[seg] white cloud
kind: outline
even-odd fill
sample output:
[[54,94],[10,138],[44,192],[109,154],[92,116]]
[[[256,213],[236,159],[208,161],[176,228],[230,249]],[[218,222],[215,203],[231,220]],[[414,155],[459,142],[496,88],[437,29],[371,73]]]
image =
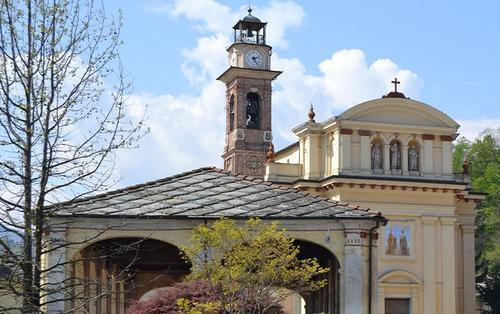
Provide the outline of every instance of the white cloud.
[[303,64],[297,59],[284,59],[275,55],[274,63],[277,69],[283,69],[284,73],[275,82],[276,87],[273,96],[273,130],[278,141],[285,139],[291,141],[296,140],[289,129],[306,120],[310,103],[314,104],[317,122],[331,117],[354,105],[370,99],[379,98],[393,88],[390,82],[395,76],[402,82],[400,90],[410,97],[415,99],[419,95],[423,84],[422,80],[414,73],[409,70],[402,69],[389,59],[378,59],[371,64],[367,64],[364,52],[358,49],[347,49],[333,53],[332,56],[319,64],[321,75],[315,76],[308,74]]
[[498,129],[500,128],[500,119],[482,118],[480,119],[468,119],[456,120],[460,125],[458,132],[460,135],[465,137],[470,140],[475,140],[478,136],[483,131],[487,128]]
[[190,20],[201,21],[202,25],[195,25],[198,29],[217,33],[221,32],[225,33],[230,31],[233,23],[239,18],[240,13],[236,12],[232,12],[230,7],[219,3],[213,0],[178,0],[173,3],[173,8],[169,13],[174,17],[183,16]]
[[185,76],[190,82],[192,85],[197,86],[211,82],[226,69],[228,65],[226,48],[230,43],[229,38],[220,33],[209,37],[202,37],[198,39],[196,47],[184,50],[182,55],[185,57],[185,61],[182,65],[182,70]]

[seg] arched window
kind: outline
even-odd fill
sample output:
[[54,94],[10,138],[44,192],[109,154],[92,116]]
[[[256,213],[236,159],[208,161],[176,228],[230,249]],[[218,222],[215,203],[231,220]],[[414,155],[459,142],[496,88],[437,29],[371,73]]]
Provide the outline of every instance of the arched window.
[[233,131],[234,129],[235,110],[234,107],[234,95],[231,95],[229,105],[229,131]]
[[247,128],[256,129],[260,128],[260,119],[259,114],[260,110],[259,105],[259,95],[255,93],[250,93],[247,95],[246,116],[246,124]]
[[401,174],[401,145],[399,141],[397,140],[392,140],[389,147],[390,151],[390,165],[391,173],[394,174]]
[[371,148],[371,162],[372,172],[375,173],[383,173],[383,146],[384,148],[383,142],[381,138],[376,138],[372,141]]
[[419,175],[420,163],[419,156],[420,148],[418,142],[414,139],[408,143],[408,170],[410,175]]

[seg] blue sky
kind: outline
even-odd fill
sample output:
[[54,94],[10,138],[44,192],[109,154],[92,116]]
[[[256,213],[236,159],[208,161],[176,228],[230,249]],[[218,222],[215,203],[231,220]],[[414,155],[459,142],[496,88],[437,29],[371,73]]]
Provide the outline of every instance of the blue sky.
[[[500,3],[496,1],[297,1],[276,0],[271,1],[252,0],[253,14],[268,22],[269,44],[273,46],[273,68],[284,72],[274,84],[273,107],[273,131],[275,146],[282,147],[294,141],[289,129],[305,120],[309,103],[314,102],[319,120],[324,120],[362,101],[379,97],[390,89],[390,79],[396,75],[402,80],[401,89],[410,97],[427,103],[447,113],[462,125],[461,133],[473,138],[483,127],[500,127],[500,106],[497,90],[500,86]],[[131,117],[139,116],[146,112],[151,131],[142,141],[138,150],[121,153],[118,159],[123,185],[150,180],[206,165],[222,166],[221,154],[224,142],[224,85],[214,80],[227,66],[225,47],[230,44],[230,29],[237,19],[245,15],[247,1],[180,0],[172,1],[142,0],[130,1],[108,0],[104,3],[110,13],[120,9],[123,14],[122,38],[124,42],[121,55],[126,72],[133,81],[134,89],[129,99]]]

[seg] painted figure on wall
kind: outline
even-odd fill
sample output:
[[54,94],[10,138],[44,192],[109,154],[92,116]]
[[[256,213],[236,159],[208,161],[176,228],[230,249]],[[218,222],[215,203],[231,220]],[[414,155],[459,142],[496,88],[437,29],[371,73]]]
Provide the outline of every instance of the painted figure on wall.
[[407,241],[404,230],[402,230],[399,240],[399,244],[400,252],[399,250],[400,255],[405,256],[409,256],[408,244]]
[[400,225],[394,224],[386,228],[385,235],[385,241],[384,245],[385,251],[385,255],[392,256],[411,256],[411,231],[409,225]]
[[397,248],[397,241],[392,231],[392,228],[390,228],[389,234],[388,238],[386,242],[386,255],[394,255]]

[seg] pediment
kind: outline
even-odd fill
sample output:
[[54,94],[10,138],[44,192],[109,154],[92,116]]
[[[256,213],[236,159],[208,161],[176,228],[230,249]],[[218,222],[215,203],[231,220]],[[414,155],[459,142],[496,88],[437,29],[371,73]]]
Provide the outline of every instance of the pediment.
[[458,129],[458,123],[442,112],[431,106],[414,100],[397,98],[381,98],[383,99],[372,100],[355,106],[349,109],[339,116],[343,120],[392,124],[401,124],[428,127],[441,127]]
[[407,271],[399,270],[395,270],[387,273],[381,276],[378,280],[379,283],[398,284],[422,284],[423,282],[419,277],[412,273]]

